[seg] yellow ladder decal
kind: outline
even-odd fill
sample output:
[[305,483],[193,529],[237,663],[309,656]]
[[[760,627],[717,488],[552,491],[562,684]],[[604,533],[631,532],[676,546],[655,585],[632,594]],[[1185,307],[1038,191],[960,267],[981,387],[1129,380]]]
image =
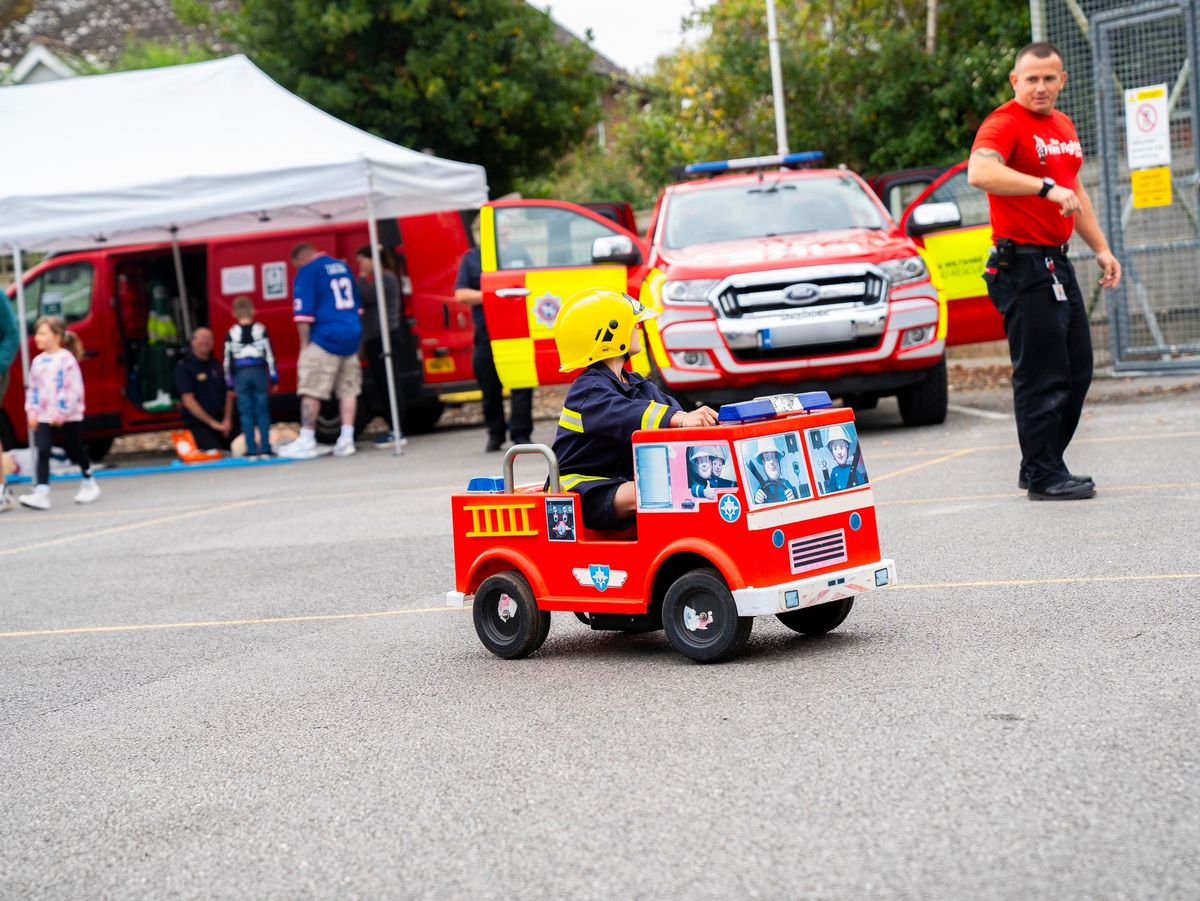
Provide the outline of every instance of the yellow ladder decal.
[[539,534],[537,527],[531,527],[529,520],[529,511],[536,508],[537,503],[525,503],[474,505],[464,506],[464,510],[472,514],[472,528],[464,537],[480,537],[491,536],[522,537],[535,536]]

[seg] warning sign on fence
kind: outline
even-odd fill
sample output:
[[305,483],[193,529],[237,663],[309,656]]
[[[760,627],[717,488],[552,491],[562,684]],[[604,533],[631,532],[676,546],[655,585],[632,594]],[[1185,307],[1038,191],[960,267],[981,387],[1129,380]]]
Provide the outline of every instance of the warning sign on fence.
[[1129,165],[1131,170],[1170,166],[1171,160],[1170,134],[1166,84],[1125,90],[1126,136]]
[[1131,173],[1132,180],[1133,208],[1138,209],[1172,205],[1172,197],[1171,168],[1168,166],[1149,169],[1136,170]]

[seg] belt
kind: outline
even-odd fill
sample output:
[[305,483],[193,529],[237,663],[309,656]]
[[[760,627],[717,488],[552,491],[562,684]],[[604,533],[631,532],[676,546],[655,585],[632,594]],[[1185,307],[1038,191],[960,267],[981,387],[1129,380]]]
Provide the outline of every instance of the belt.
[[1000,239],[996,242],[999,247],[1003,242],[1011,245],[1014,253],[1021,255],[1057,255],[1065,257],[1069,251],[1069,243],[1064,243],[1060,245],[1050,245],[1028,244],[1014,242],[1007,239]]

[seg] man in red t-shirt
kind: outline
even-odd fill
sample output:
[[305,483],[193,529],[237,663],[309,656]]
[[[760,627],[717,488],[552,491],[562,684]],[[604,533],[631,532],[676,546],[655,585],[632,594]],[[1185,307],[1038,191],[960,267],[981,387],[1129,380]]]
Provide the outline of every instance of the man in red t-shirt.
[[1015,96],[986,117],[976,136],[967,168],[970,184],[987,192],[995,246],[984,275],[992,302],[1003,316],[1013,365],[1014,410],[1022,455],[1019,484],[1032,500],[1088,499],[1096,494],[1092,477],[1071,474],[1062,458],[1079,422],[1093,370],[1091,339],[1084,302],[1066,246],[1073,231],[1091,248],[1102,271],[1100,286],[1116,288],[1122,269],[1107,244],[1086,191],[1077,178],[1082,162],[1082,148],[1070,118],[1053,107],[1067,79],[1059,49],[1048,43],[1032,43],[1019,51],[1010,79]]

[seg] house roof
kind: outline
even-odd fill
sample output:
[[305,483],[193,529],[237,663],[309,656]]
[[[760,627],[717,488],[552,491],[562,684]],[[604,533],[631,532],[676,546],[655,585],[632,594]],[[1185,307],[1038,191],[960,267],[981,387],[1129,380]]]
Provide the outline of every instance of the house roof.
[[[51,39],[50,49],[61,56],[63,49],[72,52],[93,65],[103,68],[115,63],[125,51],[129,40],[166,40],[201,36],[205,33],[185,26],[175,16],[170,0],[34,0],[30,10],[22,15],[20,10],[30,4],[21,0],[0,0],[0,63],[12,65],[22,58],[32,43],[40,38]],[[223,5],[227,0],[217,0]]]

